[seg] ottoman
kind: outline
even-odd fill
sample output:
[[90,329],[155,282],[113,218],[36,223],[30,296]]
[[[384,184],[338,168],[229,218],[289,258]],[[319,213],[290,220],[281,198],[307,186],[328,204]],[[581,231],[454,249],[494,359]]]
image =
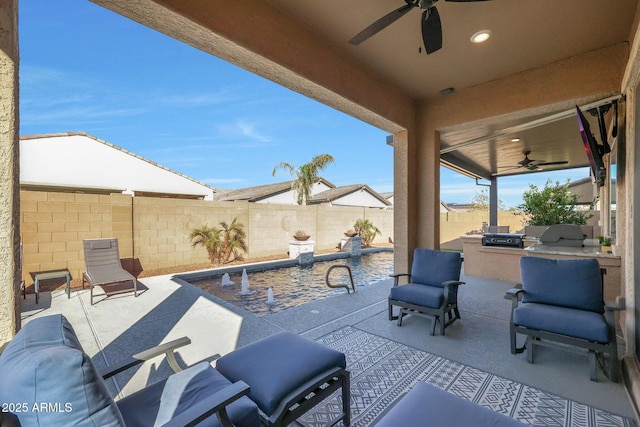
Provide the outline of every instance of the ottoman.
[[233,382],[241,380],[248,384],[250,388],[249,396],[260,409],[262,421],[269,426],[287,426],[341,387],[342,411],[340,418],[347,427],[350,423],[350,406],[349,373],[346,369],[346,360],[344,354],[311,340],[290,332],[282,332],[233,351],[217,360],[216,369],[229,380]]
[[427,425],[434,427],[465,427],[470,426],[513,427],[526,426],[517,420],[504,415],[460,397],[447,392],[433,385],[420,381],[373,425],[377,427],[421,427]]

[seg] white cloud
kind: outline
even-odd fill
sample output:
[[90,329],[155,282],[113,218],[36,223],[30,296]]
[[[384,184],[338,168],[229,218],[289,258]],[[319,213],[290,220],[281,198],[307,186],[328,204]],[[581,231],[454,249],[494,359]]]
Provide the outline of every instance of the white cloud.
[[238,119],[232,124],[220,124],[216,126],[219,132],[230,137],[244,137],[263,143],[272,141],[271,137],[258,130],[256,123],[251,123],[243,119]]

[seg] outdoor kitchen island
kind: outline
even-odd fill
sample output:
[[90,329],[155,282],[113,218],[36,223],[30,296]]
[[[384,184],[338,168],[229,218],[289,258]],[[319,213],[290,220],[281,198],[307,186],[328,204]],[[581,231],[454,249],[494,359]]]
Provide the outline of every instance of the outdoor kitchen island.
[[524,238],[524,248],[492,246],[482,246],[482,235],[461,236],[463,244],[465,275],[501,280],[516,283],[520,283],[520,269],[519,265],[521,256],[534,256],[557,259],[596,258],[601,268],[605,268],[607,272],[604,278],[604,295],[606,301],[615,301],[616,297],[620,295],[621,271],[621,258],[610,253],[602,253],[599,246],[568,247],[551,245],[547,245],[534,238]]

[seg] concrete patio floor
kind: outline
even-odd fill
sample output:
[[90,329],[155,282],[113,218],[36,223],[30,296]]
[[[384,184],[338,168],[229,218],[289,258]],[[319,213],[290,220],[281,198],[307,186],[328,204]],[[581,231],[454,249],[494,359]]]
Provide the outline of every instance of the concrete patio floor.
[[[510,355],[508,328],[511,301],[504,299],[504,293],[514,284],[462,275],[466,284],[460,289],[459,302],[462,320],[447,328],[445,336],[430,336],[430,320],[414,316],[405,318],[402,328],[388,320],[386,299],[392,282],[387,280],[363,289],[352,295],[339,295],[260,317],[225,302],[171,275],[146,278],[139,280],[147,289],[136,298],[130,293],[102,299],[98,297],[94,306],[89,304],[89,290],[74,290],[69,299],[63,291],[41,294],[38,306],[32,293],[23,302],[22,315],[23,323],[44,315],[62,313],[70,320],[84,348],[99,369],[112,365],[132,354],[163,342],[184,336],[190,337],[193,344],[179,349],[179,360],[189,365],[217,354],[225,354],[241,346],[283,330],[289,330],[314,339],[347,325],[532,386],[554,394],[624,416],[636,419],[631,403],[622,384],[609,381],[599,369],[597,382],[590,382],[587,356],[543,347],[537,349],[535,363],[528,364],[525,354]],[[114,395],[126,395],[169,374],[170,368],[159,358],[117,376],[109,385]]]

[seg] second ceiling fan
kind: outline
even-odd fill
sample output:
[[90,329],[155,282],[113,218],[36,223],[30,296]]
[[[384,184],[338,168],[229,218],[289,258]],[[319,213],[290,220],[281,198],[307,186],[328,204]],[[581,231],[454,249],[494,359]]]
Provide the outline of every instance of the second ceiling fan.
[[[422,22],[422,37],[427,55],[433,53],[442,48],[442,30],[440,17],[435,4],[438,0],[405,0],[406,4],[382,17],[353,37],[349,42],[354,45],[358,45],[379,32],[406,14],[414,8],[419,8],[423,10],[421,22]],[[488,0],[444,0],[454,2],[471,2],[486,1]]]
[[534,160],[529,158],[528,156],[532,152],[529,150],[523,150],[522,153],[524,155],[524,159],[518,162],[518,166],[510,166],[506,168],[513,169],[524,168],[532,171],[537,170],[542,166],[546,166],[567,164],[569,162],[564,160],[558,161],[552,161]]

